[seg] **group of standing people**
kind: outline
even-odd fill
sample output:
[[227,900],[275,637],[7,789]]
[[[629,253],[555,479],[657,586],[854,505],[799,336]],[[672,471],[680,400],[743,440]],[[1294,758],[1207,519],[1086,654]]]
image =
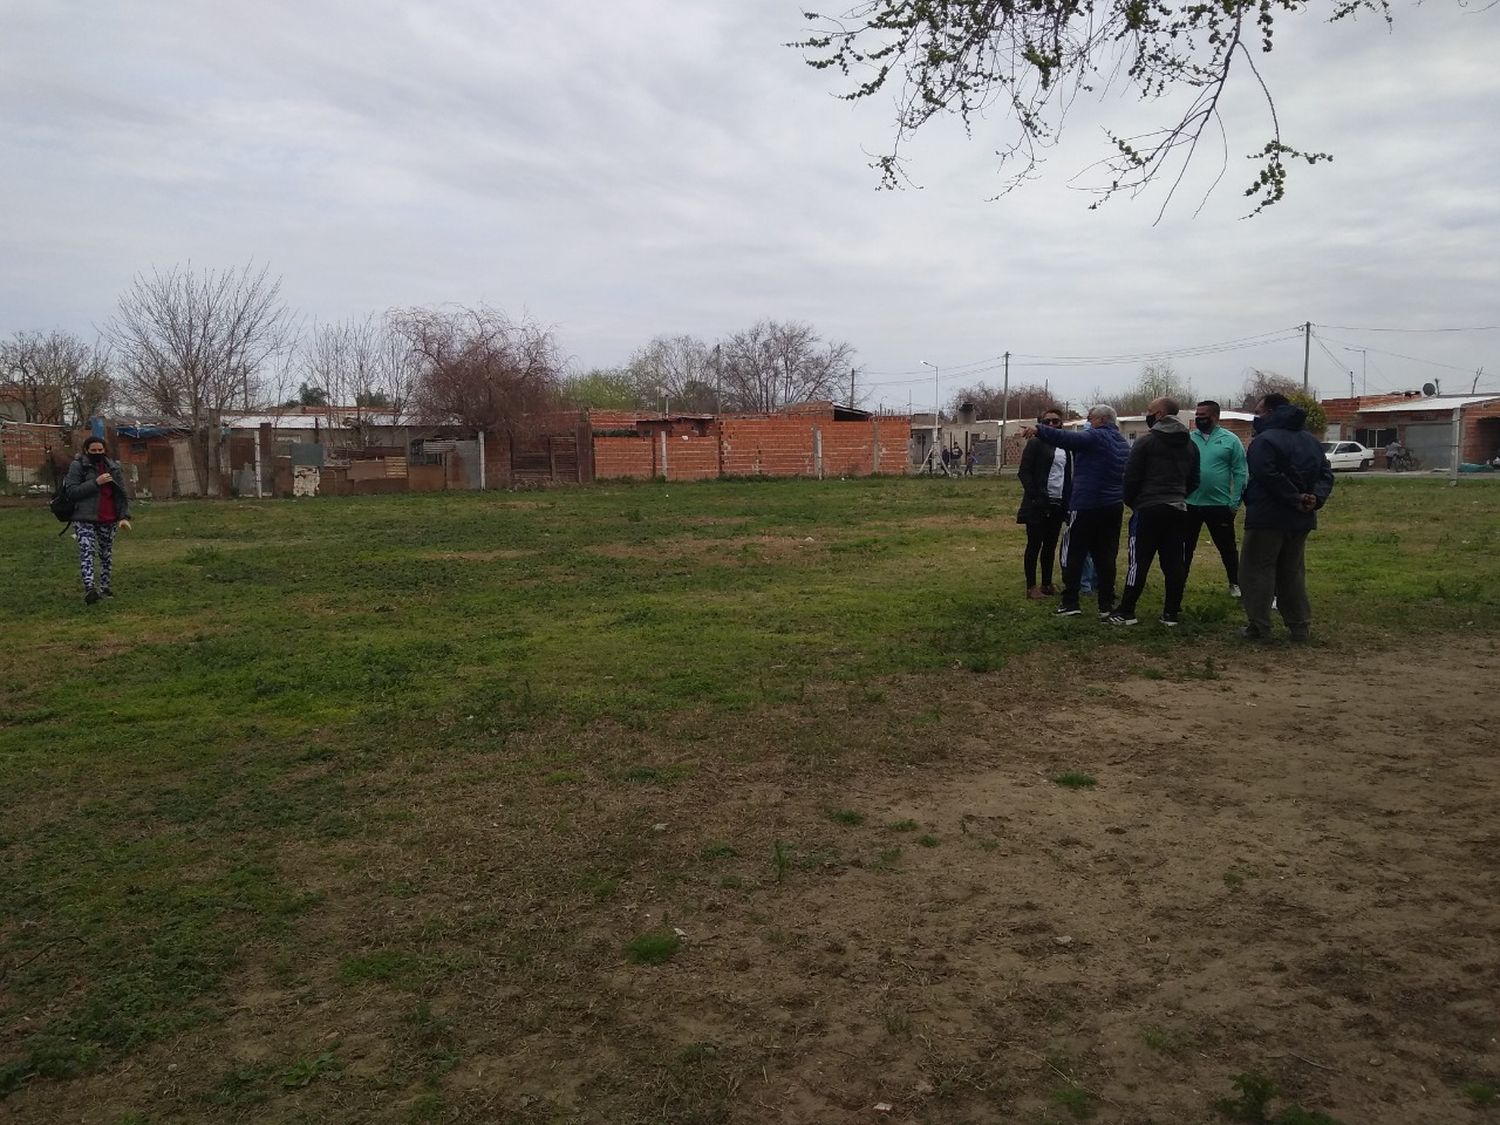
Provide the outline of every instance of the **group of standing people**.
[[[1050,409],[1023,435],[1028,438],[1018,470],[1024,498],[1016,519],[1028,528],[1024,567],[1028,599],[1054,598],[1054,551],[1061,566],[1062,587],[1056,615],[1078,617],[1085,564],[1093,563],[1100,618],[1120,627],[1138,624],[1137,609],[1152,562],[1159,562],[1165,586],[1161,624],[1178,626],[1187,579],[1202,531],[1206,527],[1225,567],[1229,594],[1241,600],[1248,621],[1241,635],[1254,640],[1270,639],[1272,606],[1278,607],[1293,640],[1307,640],[1312,618],[1305,583],[1304,543],[1333,487],[1333,474],[1319,442],[1305,427],[1305,412],[1277,393],[1260,402],[1248,453],[1238,437],[1220,424],[1220,405],[1208,399],[1197,404],[1192,432],[1178,418],[1180,406],[1172,397],[1157,398],[1146,409],[1148,432],[1132,445],[1122,435],[1114,409],[1103,404],[1092,407],[1082,430],[1065,430],[1061,413]],[[1127,529],[1127,565],[1120,600],[1116,602],[1117,559],[1122,528]],[[1243,546],[1236,545],[1235,520],[1241,502],[1246,510]]]

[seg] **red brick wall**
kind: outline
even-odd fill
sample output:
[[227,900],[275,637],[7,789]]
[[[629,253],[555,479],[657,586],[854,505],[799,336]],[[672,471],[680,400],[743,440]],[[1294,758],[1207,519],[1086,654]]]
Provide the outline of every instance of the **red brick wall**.
[[1461,460],[1470,463],[1485,463],[1500,450],[1500,403],[1474,405],[1463,411],[1463,425],[1461,451]]
[[[705,433],[695,432],[700,426],[672,425],[666,440],[666,477],[671,480],[711,479],[723,474],[735,476],[813,476],[816,470],[814,430],[821,431],[824,476],[863,476],[875,473],[902,474],[907,468],[909,421],[902,416],[837,423],[825,417],[805,415],[729,416],[719,420],[723,446],[712,422]],[[598,478],[625,477],[646,478],[661,474],[659,431],[640,435],[596,434],[592,440],[595,470]]]
[[719,475],[718,453],[719,449],[717,436],[713,434],[703,435],[678,434],[668,437],[666,442],[667,456],[667,478],[673,480],[711,479]]
[[728,475],[807,476],[814,472],[812,431],[816,423],[806,418],[784,417],[736,417],[723,419],[723,470]]
[[655,438],[641,435],[637,436],[597,436],[593,437],[594,453],[594,471],[597,479],[605,479],[625,477],[648,479],[655,474]]

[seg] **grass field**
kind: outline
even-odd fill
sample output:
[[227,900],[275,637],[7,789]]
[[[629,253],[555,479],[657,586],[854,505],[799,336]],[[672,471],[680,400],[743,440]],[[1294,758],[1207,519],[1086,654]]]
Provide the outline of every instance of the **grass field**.
[[[1180,631],[1158,629],[1159,574],[1146,592],[1140,628],[1117,630],[1022,600],[1015,482],[902,480],[739,482],[286,502],[144,504],[117,550],[114,602],[84,606],[72,546],[43,509],[0,509],[0,855],[0,1113],[31,1121],[586,1121],[869,1120],[877,1100],[898,1120],[1317,1120],[1320,1107],[1254,1085],[1277,1066],[1264,1038],[1176,1025],[1131,1029],[1163,1071],[1126,1090],[1099,1042],[1055,1042],[1043,1029],[1068,1022],[1018,963],[1012,1016],[998,997],[955,992],[948,1009],[922,1005],[938,970],[893,946],[850,968],[851,949],[922,888],[954,883],[940,925],[961,928],[975,870],[1023,851],[990,821],[903,814],[900,801],[1014,762],[1058,708],[1104,707],[1117,687],[1206,690],[1223,677],[1273,677],[1288,667],[1396,669],[1411,648],[1493,645],[1500,619],[1500,487],[1343,478],[1308,551],[1317,643],[1248,653],[1230,638],[1239,619],[1210,544],[1201,545]],[[1030,791],[1060,821],[1111,791],[1087,730],[1056,735],[1058,782]],[[1499,1076],[1480,1057],[1433,1081],[1475,1115]],[[1216,892],[1240,910],[1266,882],[1242,866],[1212,874]],[[994,1009],[1012,1056],[980,1051],[972,1013]],[[1188,1053],[1212,1060],[1216,1085],[1201,1095],[1180,1074]],[[1027,903],[1067,880],[1028,865]],[[1140,1083],[1197,1114],[1151,1109]],[[886,1097],[879,1076],[905,1067],[911,1082]],[[1234,723],[1212,736],[1232,752]]]

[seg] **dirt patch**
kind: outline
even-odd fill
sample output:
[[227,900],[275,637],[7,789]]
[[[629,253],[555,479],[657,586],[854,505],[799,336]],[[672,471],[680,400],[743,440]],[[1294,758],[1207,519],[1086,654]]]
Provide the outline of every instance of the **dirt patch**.
[[[880,689],[811,686],[804,702],[737,715],[685,714],[677,742],[613,721],[416,754],[350,781],[349,808],[366,811],[379,830],[285,850],[281,870],[326,896],[272,958],[255,957],[229,986],[225,1020],[69,1083],[34,1083],[6,1104],[24,1120],[109,1120],[128,1109],[194,1120],[916,1122],[1209,1122],[1236,1075],[1257,1070],[1281,1088],[1270,1112],[1295,1103],[1349,1125],[1471,1120],[1470,1083],[1498,1083],[1500,838],[1492,809],[1500,780],[1500,681],[1494,640],[1469,638],[1404,653],[1396,676],[1388,660],[1320,648],[1222,649],[1128,674],[1123,650],[1059,666],[1055,652],[989,674],[907,679]],[[662,965],[631,964],[624,944],[641,933],[681,931],[681,949]],[[293,1080],[327,1053],[338,1065],[298,1087]]]

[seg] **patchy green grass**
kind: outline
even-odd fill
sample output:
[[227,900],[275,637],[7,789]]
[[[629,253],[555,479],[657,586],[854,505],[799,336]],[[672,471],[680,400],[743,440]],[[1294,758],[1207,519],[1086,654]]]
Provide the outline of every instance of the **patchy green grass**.
[[669,930],[656,930],[639,935],[625,945],[626,958],[635,964],[654,965],[664,964],[675,956],[682,944],[680,936]]
[[[410,1004],[463,996],[478,1027],[495,1018],[518,1039],[550,1027],[621,1026],[619,1013],[573,1004],[619,962],[618,912],[680,902],[702,864],[714,890],[773,897],[808,873],[846,870],[834,843],[768,817],[763,836],[701,844],[721,829],[708,802],[681,816],[670,803],[718,769],[774,762],[810,779],[837,778],[870,762],[909,768],[941,755],[943,714],[924,692],[958,681],[980,691],[1019,657],[1070,664],[1100,652],[1166,668],[1190,645],[1189,674],[1210,681],[1233,659],[1233,610],[1209,556],[1199,553],[1180,631],[1113,630],[996,593],[996,575],[1020,574],[1015,482],[855,480],[623,485],[527,494],[439,494],[290,502],[140,503],[135,531],[117,547],[114,601],[86,607],[79,596],[73,545],[42,507],[0,509],[0,1027],[0,1098],[66,1102],[71,1082],[130,1067],[145,1052],[199,1041],[210,1064],[175,1072],[185,1102],[161,1116],[184,1120],[284,1098],[294,1070],[299,1107],[264,1107],[266,1120],[360,1113],[398,1093],[412,1121],[456,1113],[427,1083],[460,1048],[451,1029],[367,1088],[326,1061],[327,1040],[277,1044],[274,1064],[227,1055],[223,1037],[245,1024],[271,1036],[290,1018],[339,1001],[368,1007],[368,1036],[408,1059]],[[1319,641],[1353,655],[1412,635],[1492,630],[1500,623],[1500,491],[1342,478],[1308,553]],[[673,1050],[644,1038],[618,1064],[632,1080],[585,1091],[625,1119],[722,1119],[743,1101],[743,1076],[722,1056],[694,1061],[689,1091]],[[549,1105],[526,1111],[539,1120],[568,1113]],[[887,878],[902,852],[878,853]]]
[[1085,772],[1073,770],[1075,771],[1067,771],[1054,775],[1051,779],[1055,784],[1061,787],[1073,789],[1092,788],[1098,783],[1093,776]]

